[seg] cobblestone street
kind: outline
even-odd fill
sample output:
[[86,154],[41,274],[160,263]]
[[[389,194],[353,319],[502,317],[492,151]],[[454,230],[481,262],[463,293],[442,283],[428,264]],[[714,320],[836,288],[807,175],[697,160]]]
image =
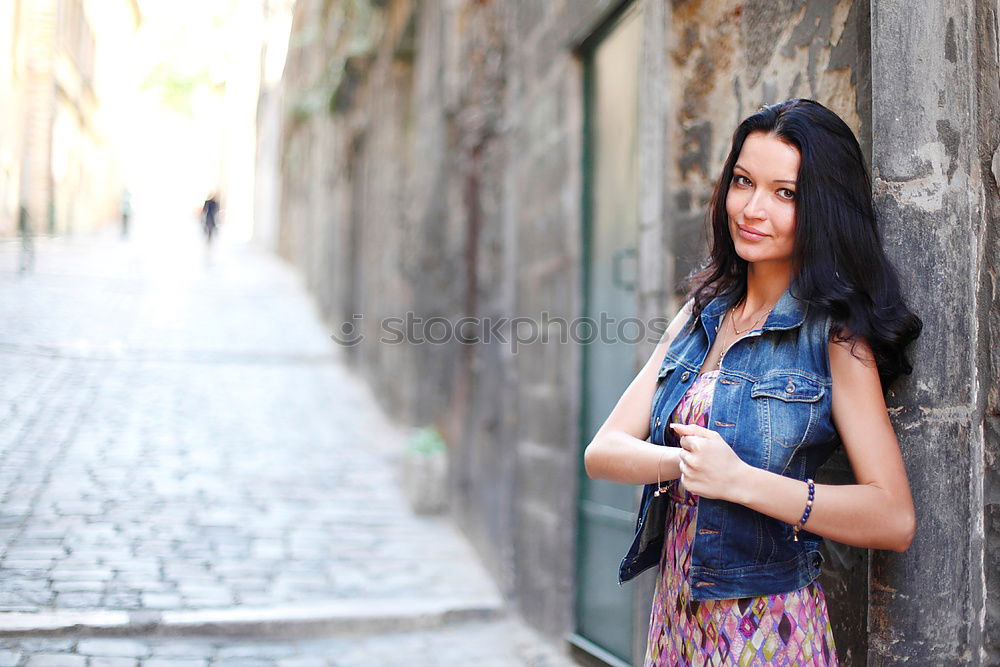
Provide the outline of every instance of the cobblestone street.
[[380,411],[367,387],[348,371],[296,275],[279,260],[251,247],[222,242],[207,256],[193,223],[168,234],[138,230],[127,243],[111,233],[92,239],[38,239],[33,273],[18,274],[18,243],[0,245],[0,556],[0,665],[258,665],[573,664],[509,615],[474,552],[447,518],[413,515],[396,484],[392,459],[404,433]]

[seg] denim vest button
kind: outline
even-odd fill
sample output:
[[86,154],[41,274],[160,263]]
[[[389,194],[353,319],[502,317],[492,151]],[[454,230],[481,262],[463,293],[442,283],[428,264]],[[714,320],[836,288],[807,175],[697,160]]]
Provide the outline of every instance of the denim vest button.
[[787,384],[786,383],[785,391],[788,393],[794,393],[795,387],[790,377]]
[[681,376],[681,380],[682,382],[686,382],[689,378],[690,374],[686,370]]

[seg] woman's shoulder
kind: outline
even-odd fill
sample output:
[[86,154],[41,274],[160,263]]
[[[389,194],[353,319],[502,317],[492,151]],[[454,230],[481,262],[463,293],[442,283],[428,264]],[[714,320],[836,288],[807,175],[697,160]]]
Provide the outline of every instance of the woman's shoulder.
[[669,356],[669,350],[677,339],[685,334],[690,329],[685,326],[689,323],[693,310],[694,299],[688,299],[675,314],[661,336],[659,344],[667,343],[667,350],[666,354]]
[[845,326],[840,326],[837,330],[831,333],[828,343],[830,354],[831,366],[836,363],[843,364],[861,364],[868,367],[876,367],[875,355],[868,340],[864,336],[856,334]]

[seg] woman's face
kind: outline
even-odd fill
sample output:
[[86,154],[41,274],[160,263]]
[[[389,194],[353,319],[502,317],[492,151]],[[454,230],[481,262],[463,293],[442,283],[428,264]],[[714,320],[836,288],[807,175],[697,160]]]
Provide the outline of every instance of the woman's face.
[[766,132],[756,131],[746,137],[734,169],[726,200],[729,228],[736,251],[742,259],[752,263],[766,262],[790,265],[794,246],[796,202],[796,179],[800,162],[799,150]]

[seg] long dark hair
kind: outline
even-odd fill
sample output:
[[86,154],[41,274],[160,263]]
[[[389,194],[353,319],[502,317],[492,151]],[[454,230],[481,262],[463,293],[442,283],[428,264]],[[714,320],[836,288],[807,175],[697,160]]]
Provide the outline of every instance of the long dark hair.
[[875,357],[884,393],[898,376],[913,371],[904,349],[919,336],[923,322],[905,305],[896,271],[885,253],[875,215],[870,178],[856,136],[838,115],[812,99],[794,98],[761,108],[741,122],[733,134],[731,149],[705,215],[710,237],[710,254],[701,268],[687,278],[695,319],[713,297],[732,292],[737,301],[745,297],[748,263],[737,254],[729,230],[726,200],[736,162],[748,134],[759,131],[769,133],[798,149],[801,158],[796,183],[796,217],[791,294],[833,316],[832,339],[851,342],[852,354],[859,336],[868,342]]

